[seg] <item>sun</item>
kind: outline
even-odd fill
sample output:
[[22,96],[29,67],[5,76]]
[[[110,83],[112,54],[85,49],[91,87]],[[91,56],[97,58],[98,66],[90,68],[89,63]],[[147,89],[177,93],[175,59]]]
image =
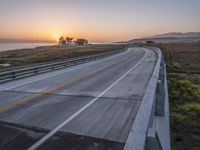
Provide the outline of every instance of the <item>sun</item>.
[[57,34],[55,33],[53,34],[51,34],[52,39],[54,39],[56,43],[57,42],[58,42],[60,37],[61,37],[62,34],[58,34],[57,32]]

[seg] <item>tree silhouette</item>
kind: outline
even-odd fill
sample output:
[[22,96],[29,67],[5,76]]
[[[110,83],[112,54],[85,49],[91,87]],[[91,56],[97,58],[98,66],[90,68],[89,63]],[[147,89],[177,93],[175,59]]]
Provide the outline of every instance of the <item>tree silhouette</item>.
[[63,36],[62,35],[59,39],[58,43],[64,45],[66,42]]
[[79,45],[83,45],[88,44],[88,40],[84,39],[76,39],[78,40],[74,42],[77,43]]
[[66,40],[68,46],[69,44],[70,37],[66,37]]
[[[67,43],[68,47],[70,45],[73,39],[73,37],[68,37],[64,38],[64,36],[61,36],[59,39],[58,43],[61,45],[63,45]],[[77,44],[80,45],[87,45],[88,44],[88,40],[80,38],[81,39],[77,39],[77,41],[73,41]]]
[[72,42],[73,38],[72,36],[69,40],[70,40],[70,44]]
[[69,46],[73,39],[73,37],[66,37],[67,45]]

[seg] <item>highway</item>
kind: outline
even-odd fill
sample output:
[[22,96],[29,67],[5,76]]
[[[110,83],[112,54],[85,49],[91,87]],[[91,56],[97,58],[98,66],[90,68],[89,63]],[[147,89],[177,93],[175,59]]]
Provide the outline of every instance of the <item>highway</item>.
[[[37,148],[42,149],[49,149],[48,142],[58,131],[64,133],[69,133],[73,135],[75,139],[81,137],[98,140],[103,140],[103,142],[111,142],[111,149],[122,149],[126,141],[132,126],[150,78],[151,78],[157,59],[156,55],[153,51],[146,48],[133,47],[127,49],[125,52],[90,62],[59,70],[8,82],[0,85],[0,121],[9,123],[14,125],[17,124],[27,127],[34,127],[39,129],[43,129],[49,131],[36,138],[32,142],[24,143],[26,149],[33,149]],[[17,139],[13,135],[7,139],[0,137],[0,147],[9,149],[7,146],[13,144],[13,139]],[[81,141],[75,140],[69,149],[73,149],[73,147]],[[113,147],[112,142],[119,144],[119,147]],[[56,148],[56,145],[51,143],[51,149]],[[0,126],[0,134],[3,132]],[[1,141],[5,141],[2,145]],[[21,142],[22,148],[23,146],[23,142]],[[97,143],[96,149],[98,149],[98,145]],[[90,148],[95,149],[94,147]]]

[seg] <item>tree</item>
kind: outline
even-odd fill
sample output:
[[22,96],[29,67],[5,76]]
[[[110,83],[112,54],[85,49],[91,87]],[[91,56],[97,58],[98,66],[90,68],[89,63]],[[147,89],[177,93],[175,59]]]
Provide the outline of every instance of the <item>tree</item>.
[[71,41],[72,43],[73,38],[74,37],[66,37],[67,45],[70,45]]
[[69,46],[70,41],[70,37],[66,37],[67,46],[68,44]]
[[77,43],[79,45],[83,45],[88,44],[88,40],[84,39],[76,39],[78,40],[74,42]]
[[58,43],[62,45],[64,45],[66,42],[63,36],[62,35],[59,39]]
[[88,40],[85,40],[85,44],[87,45],[88,44]]
[[69,39],[70,43],[71,43],[73,39],[73,37],[72,37]]

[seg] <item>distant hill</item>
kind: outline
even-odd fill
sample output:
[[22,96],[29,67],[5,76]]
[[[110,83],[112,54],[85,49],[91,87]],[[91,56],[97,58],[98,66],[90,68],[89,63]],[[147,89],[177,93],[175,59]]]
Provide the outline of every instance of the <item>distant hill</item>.
[[142,38],[138,39],[134,39],[127,42],[130,43],[136,43],[136,42],[140,43],[144,43],[149,40],[159,43],[174,43],[181,42],[185,43],[194,42],[200,41],[200,32],[189,32],[185,33],[179,32],[170,32],[172,33],[167,33],[155,35]]
[[148,37],[146,38],[152,38],[167,37],[182,38],[188,38],[189,37],[190,38],[195,37],[193,38],[198,37],[200,38],[200,32],[189,32],[185,33],[179,32],[170,32],[172,33],[167,33],[155,35]]

